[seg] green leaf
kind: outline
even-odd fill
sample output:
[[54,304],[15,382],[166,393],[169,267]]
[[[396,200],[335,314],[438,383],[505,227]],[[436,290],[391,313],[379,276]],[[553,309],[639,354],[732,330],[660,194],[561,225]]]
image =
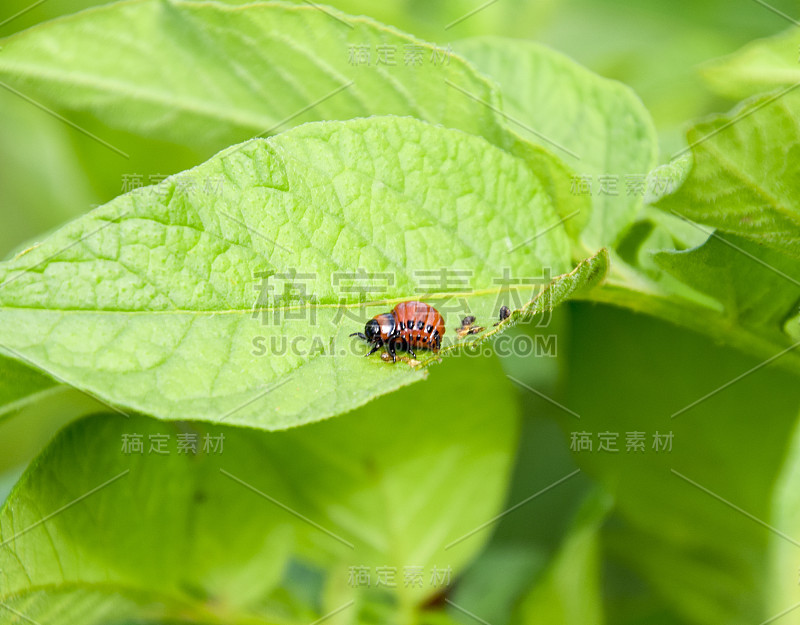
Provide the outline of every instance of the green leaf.
[[[494,88],[465,61],[440,49],[364,17],[350,17],[335,9],[276,2],[259,2],[242,7],[177,0],[136,0],[98,7],[46,23],[5,39],[0,60],[0,78],[30,97],[71,110],[93,112],[103,122],[152,137],[161,137],[212,152],[255,135],[272,134],[287,126],[315,120],[343,120],[377,114],[408,115],[483,136],[499,146],[508,140],[501,122],[490,107],[498,102]],[[377,62],[378,49],[395,49],[393,64]],[[371,63],[362,65],[352,57],[363,45],[371,56]],[[447,85],[447,80],[491,105],[487,107]]]
[[611,507],[611,499],[596,493],[585,505],[564,543],[543,576],[522,600],[515,613],[513,622],[528,625],[552,624],[567,625],[602,625],[605,621],[603,614],[603,597],[601,581],[601,544],[600,529]]
[[[592,291],[606,276],[610,266],[608,252],[604,249],[595,255],[582,261],[571,272],[559,276],[546,286],[532,299],[518,308],[510,308],[508,317],[494,327],[470,336],[469,340],[456,342],[441,349],[438,356],[445,355],[449,353],[475,349],[486,341],[512,327],[521,321],[527,321],[552,311],[561,304],[574,298],[578,298]],[[438,360],[437,356],[432,356],[421,363],[424,365]]]
[[[797,183],[793,153],[800,137],[795,113],[800,102],[794,93],[781,93],[747,103],[736,113],[700,124],[689,133],[691,155],[684,155],[650,173],[649,181],[662,180],[661,191],[650,195],[663,216],[659,218],[651,207],[645,208],[646,219],[634,223],[626,233],[617,251],[625,263],[614,262],[614,274],[603,287],[590,292],[587,299],[623,306],[690,328],[765,360],[788,348],[787,335],[794,336],[791,321],[785,329],[778,326],[789,316],[796,294],[798,275],[797,257],[800,247],[800,215],[793,190]],[[717,228],[719,237],[703,250],[683,255],[669,250],[698,246],[713,232],[695,221]],[[800,373],[800,355],[789,351],[780,360],[779,365]],[[730,274],[724,279],[694,261],[702,261]],[[758,292],[765,296],[757,303],[754,297]],[[755,276],[760,282],[747,284]]]
[[[364,120],[308,124],[268,140],[256,140],[228,149],[201,166],[167,180],[163,185],[124,195],[68,225],[35,248],[0,267],[0,344],[48,371],[104,400],[167,419],[221,420],[276,430],[335,415],[424,377],[425,372],[361,357],[367,346],[347,335],[363,329],[364,321],[402,300],[422,298],[439,307],[446,321],[445,347],[456,340],[455,330],[468,310],[487,328],[503,302],[519,309],[552,277],[570,268],[568,236],[555,224],[556,214],[534,171],[526,164],[478,138],[409,119],[375,118]],[[526,314],[557,304],[576,291],[581,280],[598,281],[608,261],[601,256],[547,290],[554,296],[526,306]],[[445,268],[460,272],[461,288],[445,292],[429,277]],[[337,284],[337,277],[362,271],[381,279],[346,291]],[[538,285],[502,285],[503,267],[510,276],[540,281]]]
[[800,499],[798,495],[800,484],[800,427],[795,429],[790,442],[781,471],[774,488],[770,521],[775,530],[772,535],[770,548],[771,560],[768,581],[767,604],[770,611],[776,614],[782,613],[800,602],[800,586],[798,582],[800,575],[800,521]]
[[[501,519],[490,541],[459,579],[458,584],[449,598],[460,607],[491,623],[510,623],[512,614],[524,597],[553,562],[571,530],[578,513],[595,489],[594,483],[586,474],[574,473],[577,467],[564,441],[563,433],[551,414],[562,410],[545,400],[537,401],[516,381],[521,396],[523,421],[514,474],[509,489],[508,501],[514,504],[527,501],[523,506]],[[558,358],[503,358],[504,369],[515,379],[552,397],[556,396],[555,380],[557,372],[541,372],[544,367],[558,368]],[[522,331],[552,332],[566,320],[567,312],[563,307],[553,317],[554,322],[543,328],[529,327]],[[532,500],[528,498],[556,482],[561,483]],[[564,333],[558,333],[558,341],[568,338]],[[572,474],[565,482],[560,480]]]
[[800,261],[790,258],[782,252],[764,247],[744,238],[733,235],[715,233],[701,246],[684,252],[663,252],[655,255],[656,262],[673,275],[690,286],[713,297],[723,305],[726,316],[733,322],[747,326],[764,326],[774,331],[779,331],[789,316],[797,311],[797,304],[800,299],[800,283],[793,276],[800,276]]
[[[397,589],[391,591],[395,611],[416,610],[441,588],[430,583],[433,567],[451,570],[452,580],[482,545],[487,533],[447,546],[494,516],[501,505],[517,438],[517,415],[513,390],[494,359],[481,359],[435,370],[429,384],[397,393],[341,418],[303,428],[270,434],[198,423],[166,423],[139,417],[126,420],[112,413],[86,419],[64,430],[23,477],[0,513],[0,602],[42,623],[53,613],[70,614],[75,625],[140,618],[235,623],[309,622],[350,601],[359,602],[374,591],[376,567],[397,567]],[[284,593],[297,569],[290,561],[319,571],[328,586],[343,586],[343,595],[328,597],[334,605],[321,604],[314,616],[281,613]],[[349,567],[366,567],[371,570],[373,590],[348,583]],[[403,569],[414,566],[423,567],[424,586],[404,587]],[[152,436],[165,435],[166,454],[148,453]],[[180,437],[197,442],[197,454],[178,452]],[[143,453],[130,452],[131,435],[142,435]],[[435,405],[435,410],[408,408]]]
[[[542,145],[560,157],[576,174],[590,176],[592,184],[592,210],[582,234],[587,249],[614,245],[620,235],[634,219],[642,205],[643,193],[628,193],[627,183],[633,177],[643,177],[656,165],[657,145],[655,130],[649,114],[633,91],[621,83],[600,77],[563,55],[537,43],[492,37],[481,37],[458,42],[455,48],[501,85],[504,112],[510,119],[509,125],[530,141]],[[615,189],[600,190],[603,175],[617,181]]]
[[709,86],[721,95],[738,100],[760,93],[786,87],[800,82],[800,60],[798,56],[800,48],[800,31],[795,26],[788,30],[774,36],[750,42],[737,52],[706,63],[700,67],[701,74]]
[[787,321],[784,327],[784,331],[794,340],[800,340],[800,313],[795,315]]
[[699,304],[695,300],[703,295],[697,291],[691,300],[668,292],[650,292],[627,287],[619,284],[611,284],[609,280],[601,287],[578,297],[583,300],[625,308],[635,312],[650,315],[672,324],[678,325],[762,360],[777,358],[775,365],[800,377],[800,353],[787,342],[787,335],[796,341],[800,338],[799,317],[787,321],[782,334],[762,327],[754,328],[732,324],[727,316],[721,313],[721,305],[708,297],[702,297],[707,303]]
[[[111,147],[131,153],[125,171],[95,157],[86,166],[95,183],[107,189],[108,180],[130,175],[131,169],[144,178],[185,168],[187,155],[176,148],[198,150],[202,158],[251,136],[263,136],[311,120],[347,119],[378,114],[408,115],[485,137],[490,142],[538,161],[537,167],[562,216],[573,213],[587,198],[569,197],[569,174],[561,162],[545,150],[518,139],[497,112],[500,99],[495,86],[447,47],[437,47],[366,18],[348,16],[334,9],[301,3],[255,3],[242,7],[174,0],[139,0],[99,7],[38,26],[5,39],[0,65],[0,77],[25,97],[33,95],[55,107],[81,112],[89,110],[108,125],[127,129],[158,144],[159,161],[139,138],[116,132]],[[97,129],[96,117],[84,116],[80,123],[105,137],[111,133],[107,125]],[[202,65],[203,81],[186,72],[187,57]],[[113,63],[104,52],[111,45],[115,51]],[[148,40],[149,44],[144,51],[135,41]],[[169,150],[164,139],[180,144]],[[134,30],[139,39],[128,36]]]
[[[205,158],[230,145],[254,136],[263,136],[311,120],[342,120],[373,115],[406,115],[477,135],[534,163],[562,218],[580,209],[587,199],[569,195],[569,170],[548,151],[518,139],[498,113],[499,97],[496,87],[451,50],[426,43],[364,17],[350,17],[332,8],[289,3],[255,3],[242,7],[174,0],[137,0],[100,7],[41,25],[6,39],[0,59],[0,78],[22,91],[57,107],[78,111],[91,111],[107,125],[120,127],[153,140],[171,140],[181,146],[196,149]],[[138,163],[136,172],[151,172],[153,155],[124,134],[117,142],[132,154],[129,166]],[[202,66],[202,81],[186,71],[186,58]],[[111,45],[115,51],[113,63],[104,51]],[[369,56],[365,63],[358,60],[361,49]],[[145,51],[137,44],[147,39]],[[94,168],[105,171],[103,162]]]
[[800,193],[800,93],[783,91],[748,101],[731,113],[699,124],[689,131],[688,138],[695,164],[687,179],[677,192],[660,200],[657,206],[688,218],[787,252],[793,258],[800,258],[800,207],[797,198]]
[[47,393],[56,387],[55,381],[16,360],[0,356],[0,421],[5,416],[24,407],[29,403],[35,401],[37,397]]
[[[570,439],[573,432],[588,431],[595,442],[592,451],[572,451],[580,468],[614,495],[616,505],[614,515],[604,530],[607,557],[627,565],[647,581],[667,605],[692,623],[761,623],[775,614],[764,612],[764,599],[770,588],[767,573],[771,532],[747,515],[771,522],[771,488],[780,470],[784,451],[796,421],[800,396],[796,378],[761,359],[748,357],[699,334],[648,317],[606,307],[574,305],[572,333],[565,356],[571,367],[564,393],[555,399],[581,416],[580,422],[563,412],[558,418]],[[617,433],[618,453],[598,450],[598,433]],[[627,450],[628,432],[643,432],[646,444],[643,451]],[[672,449],[653,450],[654,433],[672,434]],[[736,505],[744,514],[716,497]]]
[[0,476],[5,471],[15,471],[24,469],[60,430],[78,418],[108,410],[108,406],[97,400],[66,385],[56,385],[47,390],[30,395],[20,402],[19,408],[0,417]]
[[59,120],[48,117],[29,103],[4,90],[0,90],[0,107],[3,111],[4,122],[0,130],[0,149],[4,155],[3,166],[0,170],[0,202],[6,209],[0,232],[0,258],[6,258],[25,241],[52,229],[77,215],[92,201],[85,175],[76,161],[74,147],[71,143],[73,131]]
[[[550,3],[532,4],[523,0],[512,0],[491,6],[491,10],[483,11],[477,16],[475,3],[471,0],[450,0],[445,3],[419,2],[415,0],[397,0],[385,3],[377,3],[370,0],[332,0],[327,3],[353,15],[366,15],[405,30],[430,41],[441,41],[443,37],[463,37],[475,34],[500,32],[520,37],[531,37],[532,27],[543,26],[554,7]],[[231,0],[237,3],[242,3],[248,0]],[[299,5],[303,0],[294,0]]]
[[[790,346],[789,340],[800,338],[793,332],[797,324],[787,320],[796,309],[800,274],[800,265],[790,251],[770,247],[748,237],[751,230],[742,229],[741,236],[714,230],[698,224],[685,215],[690,213],[691,201],[675,189],[686,181],[702,192],[699,181],[691,179],[692,166],[690,156],[683,156],[651,172],[651,181],[660,178],[664,183],[661,188],[673,190],[653,197],[661,198],[657,205],[645,207],[646,218],[632,225],[617,251],[628,267],[616,262],[614,276],[601,288],[588,293],[587,299],[630,308],[688,328],[762,359],[770,358]],[[800,374],[800,353],[789,351],[777,361],[779,365]],[[733,193],[720,186],[719,195],[732,203]],[[674,201],[678,209],[662,210]],[[682,197],[682,203],[673,200]]]

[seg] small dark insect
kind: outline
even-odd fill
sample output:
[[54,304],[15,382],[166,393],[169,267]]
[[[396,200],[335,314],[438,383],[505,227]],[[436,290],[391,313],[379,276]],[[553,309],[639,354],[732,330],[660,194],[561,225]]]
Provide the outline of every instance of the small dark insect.
[[476,320],[475,316],[469,315],[462,319],[461,326],[456,332],[460,338],[462,338],[470,334],[475,334],[484,330],[484,327],[473,326]]
[[499,321],[493,324],[493,327],[499,325],[510,316],[511,312],[507,306],[503,305],[499,311]]
[[418,348],[439,351],[441,344],[441,338],[445,332],[444,320],[438,311],[430,305],[416,301],[399,303],[391,312],[378,315],[366,323],[364,333],[357,332],[350,335],[360,337],[371,344],[372,348],[366,356],[371,355],[384,345],[393,362],[396,361],[396,350],[404,350],[413,358],[417,357],[413,350]]

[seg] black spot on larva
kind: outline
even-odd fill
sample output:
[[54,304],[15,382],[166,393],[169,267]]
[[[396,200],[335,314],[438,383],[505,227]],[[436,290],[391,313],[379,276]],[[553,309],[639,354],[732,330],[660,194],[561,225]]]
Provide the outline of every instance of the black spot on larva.
[[432,306],[418,302],[404,302],[396,306],[391,312],[378,315],[366,323],[364,333],[354,333],[350,336],[358,336],[368,342],[371,348],[367,355],[374,354],[380,347],[385,346],[389,356],[394,362],[396,350],[407,351],[413,357],[414,349],[421,348],[436,351],[441,343],[440,335],[444,330],[444,321],[440,313]]

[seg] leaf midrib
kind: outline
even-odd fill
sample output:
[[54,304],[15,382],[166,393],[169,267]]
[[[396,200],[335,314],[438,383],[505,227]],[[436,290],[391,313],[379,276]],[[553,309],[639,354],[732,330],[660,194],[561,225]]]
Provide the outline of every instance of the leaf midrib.
[[[175,108],[217,121],[224,121],[243,128],[265,131],[279,121],[274,117],[268,118],[258,114],[253,110],[237,106],[238,100],[226,101],[225,106],[209,107],[204,104],[218,100],[195,97],[174,98],[176,92],[148,89],[141,84],[115,80],[107,76],[73,71],[48,71],[46,65],[15,61],[4,67],[0,67],[0,74],[12,71],[19,73],[26,79],[32,78],[70,87],[76,86],[119,95],[128,99],[161,106],[165,108]],[[341,18],[354,26],[360,22],[393,36],[432,50],[437,48],[427,42],[416,40],[405,33],[389,29],[362,17],[353,17],[341,14]],[[294,46],[293,50],[315,64],[319,72],[344,85],[347,80],[345,75],[319,58],[306,53],[301,46]],[[412,98],[406,89],[400,89],[401,83],[382,68],[378,68],[386,83],[405,101],[426,119],[425,111],[417,100]],[[257,2],[247,7],[277,7],[289,13],[298,13],[319,10],[311,7],[290,6],[269,2]],[[223,13],[232,13],[245,7],[232,7],[203,2],[190,3],[176,3],[185,8],[212,7]],[[257,82],[248,80],[242,84],[255,97],[263,90]],[[293,38],[266,31],[260,34],[280,43]],[[287,84],[302,98],[313,100],[299,90],[298,85],[286,80]],[[365,99],[355,88],[353,97],[364,106]],[[474,78],[491,90],[489,83],[476,72]],[[220,60],[229,67],[231,61],[227,56]],[[463,62],[465,67],[469,66],[466,60],[456,57]],[[97,7],[93,10],[100,11],[107,7]],[[126,4],[134,4],[136,0],[129,0]]]
[[[716,310],[690,302],[684,298],[652,293],[643,292],[625,285],[607,283],[588,292],[575,294],[574,299],[580,301],[598,303],[631,310],[638,313],[644,313],[678,326],[684,327],[727,344],[741,352],[765,359],[771,357],[789,345],[791,340],[788,336],[778,331],[762,331],[757,328],[740,326],[732,322],[730,318]],[[777,359],[773,366],[778,366],[800,377],[800,350],[786,353],[784,357]]]
[[[309,305],[297,306],[251,307],[244,309],[201,309],[197,310],[183,309],[159,310],[125,310],[62,308],[1,305],[0,313],[4,311],[42,311],[64,313],[92,313],[97,314],[146,315],[193,315],[251,314],[255,312],[286,311],[300,310],[313,307]],[[509,286],[463,292],[444,292],[429,294],[421,293],[410,295],[399,296],[366,302],[340,303],[342,302],[320,303],[312,305],[315,309],[363,308],[394,304],[411,300],[442,300],[454,298],[469,298],[521,290],[529,291],[532,285],[507,285]],[[538,293],[531,296],[536,297]]]
[[[275,120],[253,115],[250,111],[237,108],[231,103],[230,109],[225,110],[217,108],[203,107],[198,99],[169,99],[162,96],[156,91],[141,88],[133,89],[122,82],[106,80],[100,81],[78,77],[83,75],[72,72],[64,72],[52,73],[45,71],[31,71],[31,65],[23,63],[15,63],[13,67],[16,71],[26,70],[25,78],[29,77],[46,80],[52,83],[72,87],[77,86],[115,93],[133,100],[174,108],[177,106],[184,111],[204,116],[217,121],[222,120],[238,126],[255,129],[262,129],[274,124]],[[117,85],[117,90],[110,90],[106,85]]]

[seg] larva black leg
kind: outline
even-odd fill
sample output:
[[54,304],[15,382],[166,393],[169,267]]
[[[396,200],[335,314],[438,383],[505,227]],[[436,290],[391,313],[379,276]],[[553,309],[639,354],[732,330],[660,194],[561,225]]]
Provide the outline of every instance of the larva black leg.
[[361,332],[356,332],[351,334],[350,333],[349,337],[357,336],[362,339],[364,340],[368,340],[365,334]]
[[413,351],[409,348],[405,349],[411,358],[416,358],[415,352]]
[[387,351],[392,358],[392,362],[395,363],[396,361],[396,357],[395,344],[394,340],[392,340],[387,343]]

